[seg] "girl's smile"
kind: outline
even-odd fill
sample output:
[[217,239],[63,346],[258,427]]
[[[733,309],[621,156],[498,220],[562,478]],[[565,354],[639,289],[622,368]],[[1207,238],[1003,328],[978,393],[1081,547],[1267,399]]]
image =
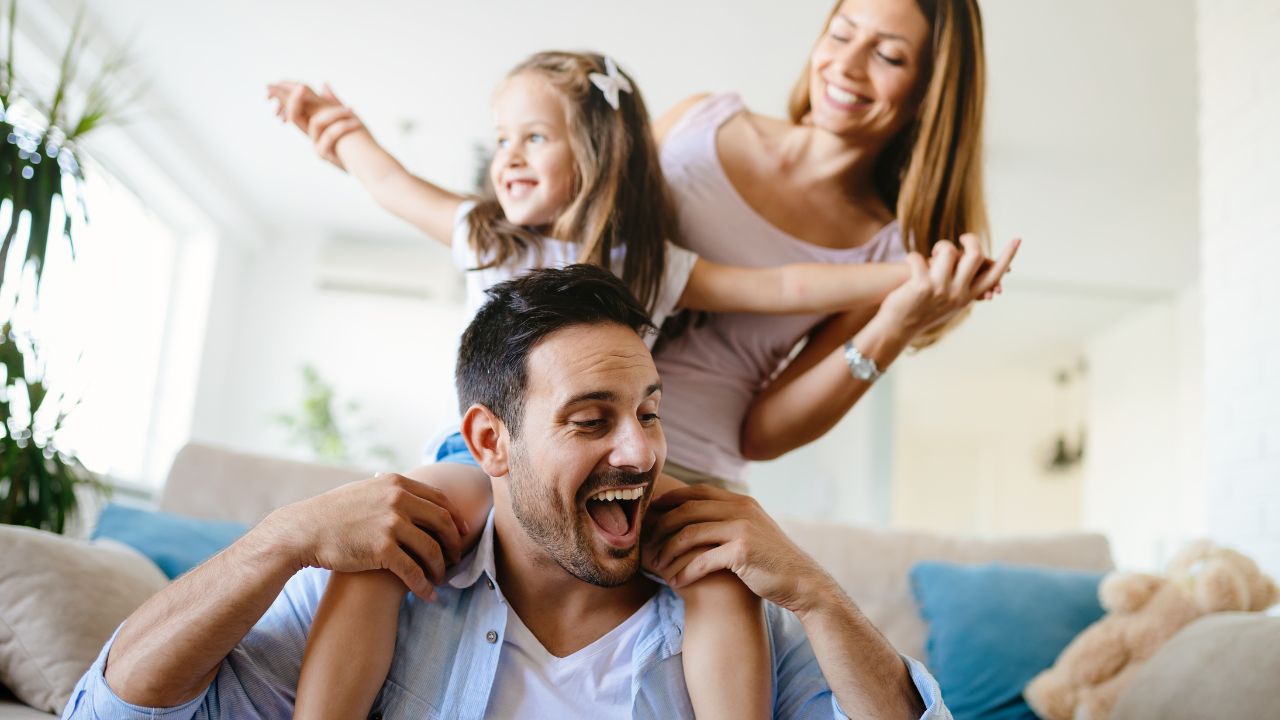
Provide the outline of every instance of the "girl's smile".
[[515,224],[534,227],[551,225],[569,204],[574,192],[575,166],[562,102],[556,91],[546,79],[535,73],[520,73],[506,80],[495,93],[494,106],[497,147],[490,169],[490,179],[506,218]]

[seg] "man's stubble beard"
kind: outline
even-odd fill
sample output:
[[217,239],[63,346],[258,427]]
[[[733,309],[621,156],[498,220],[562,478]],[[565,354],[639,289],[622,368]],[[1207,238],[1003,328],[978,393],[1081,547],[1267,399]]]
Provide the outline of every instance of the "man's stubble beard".
[[[508,484],[513,514],[528,536],[544,548],[550,557],[564,570],[582,581],[601,587],[617,587],[633,579],[639,570],[639,543],[626,551],[609,547],[607,551],[614,560],[626,561],[616,570],[604,567],[596,561],[591,541],[595,533],[588,525],[592,522],[585,512],[579,512],[577,504],[570,508],[565,507],[562,497],[535,473],[519,443],[513,443]],[[606,475],[592,474],[581,486],[579,494],[592,494],[604,487],[635,484],[649,480],[645,475],[617,471]]]

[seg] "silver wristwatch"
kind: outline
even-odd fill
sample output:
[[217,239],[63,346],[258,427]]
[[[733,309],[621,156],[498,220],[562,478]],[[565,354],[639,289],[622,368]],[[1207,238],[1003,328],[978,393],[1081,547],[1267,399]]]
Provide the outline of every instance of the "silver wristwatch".
[[875,382],[882,374],[874,360],[863,356],[854,345],[851,339],[844,344],[844,357],[854,378],[870,383]]

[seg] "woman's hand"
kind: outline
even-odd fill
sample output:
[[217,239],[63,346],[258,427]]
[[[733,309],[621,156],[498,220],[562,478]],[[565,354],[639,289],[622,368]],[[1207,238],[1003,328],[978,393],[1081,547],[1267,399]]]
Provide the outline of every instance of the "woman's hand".
[[962,251],[949,241],[944,240],[935,244],[931,258],[927,261],[918,253],[908,253],[907,260],[911,274],[906,282],[887,296],[881,307],[880,316],[912,337],[925,330],[946,322],[975,300],[990,299],[1001,292],[1001,282],[1019,248],[1021,240],[1016,239],[1007,245],[999,257],[993,261],[984,255],[976,237],[967,233],[959,238]]
[[351,108],[343,104],[326,83],[319,94],[303,83],[283,81],[268,86],[268,96],[278,103],[276,113],[283,121],[291,122],[309,136],[316,152],[321,158],[342,169],[347,169],[336,153],[337,142],[343,137],[354,132],[368,131]]

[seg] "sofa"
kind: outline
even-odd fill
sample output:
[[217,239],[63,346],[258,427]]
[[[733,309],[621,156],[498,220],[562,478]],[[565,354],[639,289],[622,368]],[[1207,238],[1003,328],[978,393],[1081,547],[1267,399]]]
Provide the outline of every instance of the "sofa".
[[[1074,534],[992,539],[957,537],[826,523],[782,521],[783,528],[836,578],[874,624],[903,653],[924,659],[928,628],[920,616],[907,578],[912,565],[926,559],[972,564],[996,562],[1102,572],[1113,568],[1107,539],[1097,534]],[[366,476],[364,472],[246,454],[194,443],[183,448],[176,457],[158,500],[158,509],[197,518],[253,523],[275,508]],[[21,704],[0,688],[0,720],[33,720],[50,716]],[[1270,637],[1275,637],[1277,618],[1243,618],[1243,622],[1269,622]],[[1236,625],[1231,636],[1236,643],[1258,628],[1242,630]],[[0,653],[4,646],[6,629],[0,620]],[[1164,684],[1166,677],[1148,678],[1148,684]],[[1144,717],[1140,705],[1129,717]],[[1164,688],[1156,695],[1169,696]]]

